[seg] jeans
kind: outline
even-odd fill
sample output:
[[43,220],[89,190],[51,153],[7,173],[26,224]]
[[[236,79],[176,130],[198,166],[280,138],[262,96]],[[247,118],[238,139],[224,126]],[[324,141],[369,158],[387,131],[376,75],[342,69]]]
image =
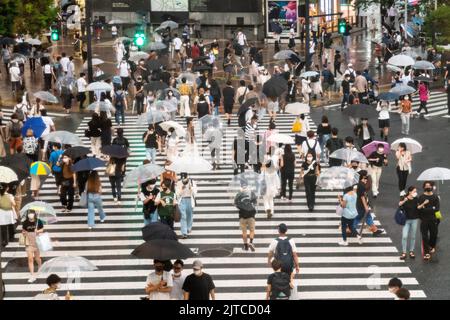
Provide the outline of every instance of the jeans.
[[191,198],[185,197],[183,197],[180,202],[179,207],[181,215],[180,224],[180,230],[182,234],[183,235],[187,235],[192,228],[193,222],[193,211],[192,202]]
[[341,219],[341,227],[342,237],[343,241],[347,241],[347,227],[349,227],[352,233],[352,234],[356,234],[356,230],[354,222],[355,219],[348,219],[342,216]]
[[88,212],[88,226],[91,227],[95,226],[95,208],[98,210],[100,217],[101,220],[105,219],[106,215],[103,209],[102,201],[101,196],[100,194],[89,193],[87,194]]
[[424,255],[430,253],[431,248],[435,248],[437,240],[437,235],[438,231],[437,222],[435,219],[429,219],[425,220],[422,220],[420,226],[420,230],[422,235],[422,239],[423,249]]
[[400,169],[398,166],[396,169],[399,181],[398,183],[399,187],[399,191],[404,191],[406,188],[407,180],[409,173],[409,171],[407,170],[400,170]]
[[381,177],[382,171],[382,167],[372,166],[370,172],[370,173],[372,180],[372,191],[374,196],[377,196],[379,193],[379,182]]
[[344,92],[343,97],[341,104],[341,111],[347,103],[348,105],[349,103],[349,93],[345,93]]
[[402,134],[409,134],[410,124],[410,113],[401,113],[400,116],[402,125],[401,126],[401,130]]
[[121,77],[122,83],[122,87],[124,91],[128,91],[128,87],[130,82],[130,77]]
[[321,160],[324,161],[326,160],[327,155],[325,151],[326,150],[325,146],[327,142],[330,138],[330,136],[329,134],[325,134],[320,137],[319,138],[320,146],[322,151],[321,154]]
[[293,189],[294,174],[288,174],[281,172],[281,195],[282,197],[286,197],[286,188],[288,184],[289,190],[289,200],[291,200],[292,199]]
[[402,252],[405,253],[408,251],[407,240],[408,242],[408,236],[410,233],[410,240],[409,251],[410,251],[414,252],[416,235],[418,222],[418,219],[407,219],[405,225],[403,226],[402,233]]
[[[74,189],[73,185],[74,183],[73,179],[63,179],[63,185],[61,186],[60,199],[62,206],[66,207],[68,210],[72,210],[73,206],[74,198]],[[68,186],[64,186],[64,181],[68,181]]]
[[116,110],[115,115],[115,120],[118,125],[120,125],[120,117],[123,125],[125,122],[125,114],[123,105],[121,106],[115,106]]
[[[356,231],[358,225],[363,218],[364,218],[365,212],[364,210],[359,210],[358,208],[358,215],[353,221],[353,226]],[[374,225],[373,218],[370,212],[369,212],[366,217],[366,221],[365,221],[368,226],[370,226]]]
[[156,209],[153,213],[150,213],[150,215],[148,219],[144,217],[144,226],[145,226],[153,222],[157,222],[159,217]]
[[314,173],[314,175],[305,175],[304,178],[305,191],[307,202],[308,209],[313,210],[314,208],[315,203],[315,199],[316,185],[317,177]]
[[146,156],[147,160],[148,160],[152,163],[156,163],[156,155],[157,157],[156,149],[154,148],[146,148]]
[[109,179],[111,185],[113,197],[118,199],[118,201],[121,201],[121,190],[122,176],[110,176]]

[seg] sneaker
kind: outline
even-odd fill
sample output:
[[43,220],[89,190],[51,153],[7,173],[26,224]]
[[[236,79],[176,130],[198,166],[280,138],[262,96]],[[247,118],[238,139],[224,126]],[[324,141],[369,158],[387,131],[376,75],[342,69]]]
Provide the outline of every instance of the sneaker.
[[37,279],[33,276],[32,276],[28,279],[28,283],[34,283],[36,280]]
[[88,226],[88,230],[92,230],[94,228],[92,226]]
[[253,244],[254,243],[249,243],[248,245],[251,251],[254,252],[255,252],[255,248]]
[[102,223],[104,223],[106,219],[106,217],[102,219],[99,221]]
[[244,251],[248,251],[249,249],[249,247],[247,243],[245,244],[244,245]]
[[66,212],[67,213],[71,213],[73,211],[71,209],[67,209]]
[[359,235],[357,235],[357,238],[358,242],[360,245],[363,244],[363,241],[361,236]]
[[117,205],[121,206],[122,204],[120,200],[118,202],[117,200]]
[[113,200],[116,204],[117,202],[117,198],[113,198]]
[[377,229],[377,231],[373,232],[373,236],[377,236],[385,232],[384,231],[383,229]]
[[341,246],[348,246],[348,242],[346,241],[340,241],[338,244]]

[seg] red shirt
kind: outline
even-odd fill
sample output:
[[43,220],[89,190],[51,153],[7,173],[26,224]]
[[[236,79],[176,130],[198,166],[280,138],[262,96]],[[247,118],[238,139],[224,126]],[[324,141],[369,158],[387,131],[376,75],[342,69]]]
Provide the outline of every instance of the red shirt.
[[195,59],[199,57],[200,55],[200,50],[198,46],[194,45],[193,44],[191,51],[192,49],[192,59]]

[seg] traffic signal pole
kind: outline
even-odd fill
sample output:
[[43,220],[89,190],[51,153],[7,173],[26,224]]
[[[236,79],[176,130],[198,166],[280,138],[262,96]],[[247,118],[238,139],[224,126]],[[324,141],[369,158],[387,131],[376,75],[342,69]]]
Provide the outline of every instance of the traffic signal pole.
[[[92,34],[91,29],[92,7],[92,0],[86,0],[85,5],[86,14],[85,21],[86,34],[87,46],[87,57],[88,75],[87,73],[88,79],[88,83],[90,83],[94,81],[93,76],[92,53]],[[91,103],[93,102],[94,98],[93,92],[89,90],[89,99]]]
[[309,52],[310,50],[310,17],[309,13],[310,5],[310,0],[305,0],[305,8],[306,6],[305,13],[305,25],[306,23],[305,30],[306,34],[305,53],[305,69],[307,72],[310,68],[311,63],[310,58]]

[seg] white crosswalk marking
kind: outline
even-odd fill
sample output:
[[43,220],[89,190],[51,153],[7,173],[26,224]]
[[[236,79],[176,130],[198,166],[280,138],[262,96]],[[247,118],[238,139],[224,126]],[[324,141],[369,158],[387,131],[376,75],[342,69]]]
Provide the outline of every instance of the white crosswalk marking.
[[[3,123],[6,124],[8,120],[9,121],[11,116],[13,113],[13,109],[9,109],[4,108],[3,110],[2,108],[3,118]],[[47,112],[47,115],[51,117],[52,118],[63,117],[67,117],[67,114],[55,112]]]
[[[193,232],[188,239],[180,241],[200,253],[206,249],[226,249],[230,256],[216,257],[201,256],[206,272],[212,275],[215,282],[218,299],[264,299],[267,276],[272,272],[267,263],[267,247],[275,237],[278,224],[284,221],[289,227],[289,234],[296,242],[300,259],[299,293],[300,299],[393,299],[392,295],[387,291],[386,284],[392,276],[399,276],[414,298],[425,298],[426,296],[404,262],[398,259],[399,253],[386,234],[374,238],[365,230],[364,244],[360,245],[351,238],[349,247],[341,247],[337,244],[340,239],[339,220],[335,213],[337,191],[317,190],[316,212],[308,213],[303,189],[295,192],[292,203],[275,200],[275,214],[271,220],[267,220],[261,203],[257,217],[255,247],[255,253],[243,251],[237,212],[227,191],[228,184],[233,174],[230,162],[233,135],[225,135],[224,157],[227,159],[218,171],[192,175],[198,184],[198,205],[195,209]],[[40,199],[53,204],[58,211],[59,221],[46,227],[54,242],[54,250],[43,254],[45,260],[66,254],[84,256],[98,266],[99,271],[83,272],[80,286],[72,292],[76,299],[99,300],[135,300],[144,295],[145,279],[151,271],[152,261],[134,258],[130,254],[133,249],[143,242],[141,232],[143,222],[140,206],[135,210],[136,190],[124,188],[122,206],[114,205],[108,179],[102,173],[103,197],[107,220],[104,224],[99,224],[91,231],[87,230],[86,209],[75,206],[71,214],[62,214],[52,177],[43,184]],[[34,284],[27,284],[28,274],[24,249],[15,242],[9,244],[3,254],[7,299],[19,299],[30,298],[45,288],[44,275]],[[146,127],[135,125],[136,117],[129,116],[123,128],[131,146],[132,154],[128,161],[128,170],[141,164],[145,157],[145,150],[141,138]],[[290,133],[293,120],[291,115],[280,115],[277,119],[277,128],[283,133]],[[83,135],[90,117],[86,117],[76,131],[88,147],[90,141]],[[268,128],[268,117],[259,122],[260,129]],[[193,260],[189,259],[185,261],[186,272],[190,272]],[[206,143],[201,143],[206,159],[210,157]],[[162,164],[165,159],[159,154],[157,163]],[[315,124],[309,119],[312,129],[316,128]],[[237,129],[234,117],[232,129]],[[179,224],[175,224],[176,230],[179,231]],[[185,146],[182,142],[180,150]]]

